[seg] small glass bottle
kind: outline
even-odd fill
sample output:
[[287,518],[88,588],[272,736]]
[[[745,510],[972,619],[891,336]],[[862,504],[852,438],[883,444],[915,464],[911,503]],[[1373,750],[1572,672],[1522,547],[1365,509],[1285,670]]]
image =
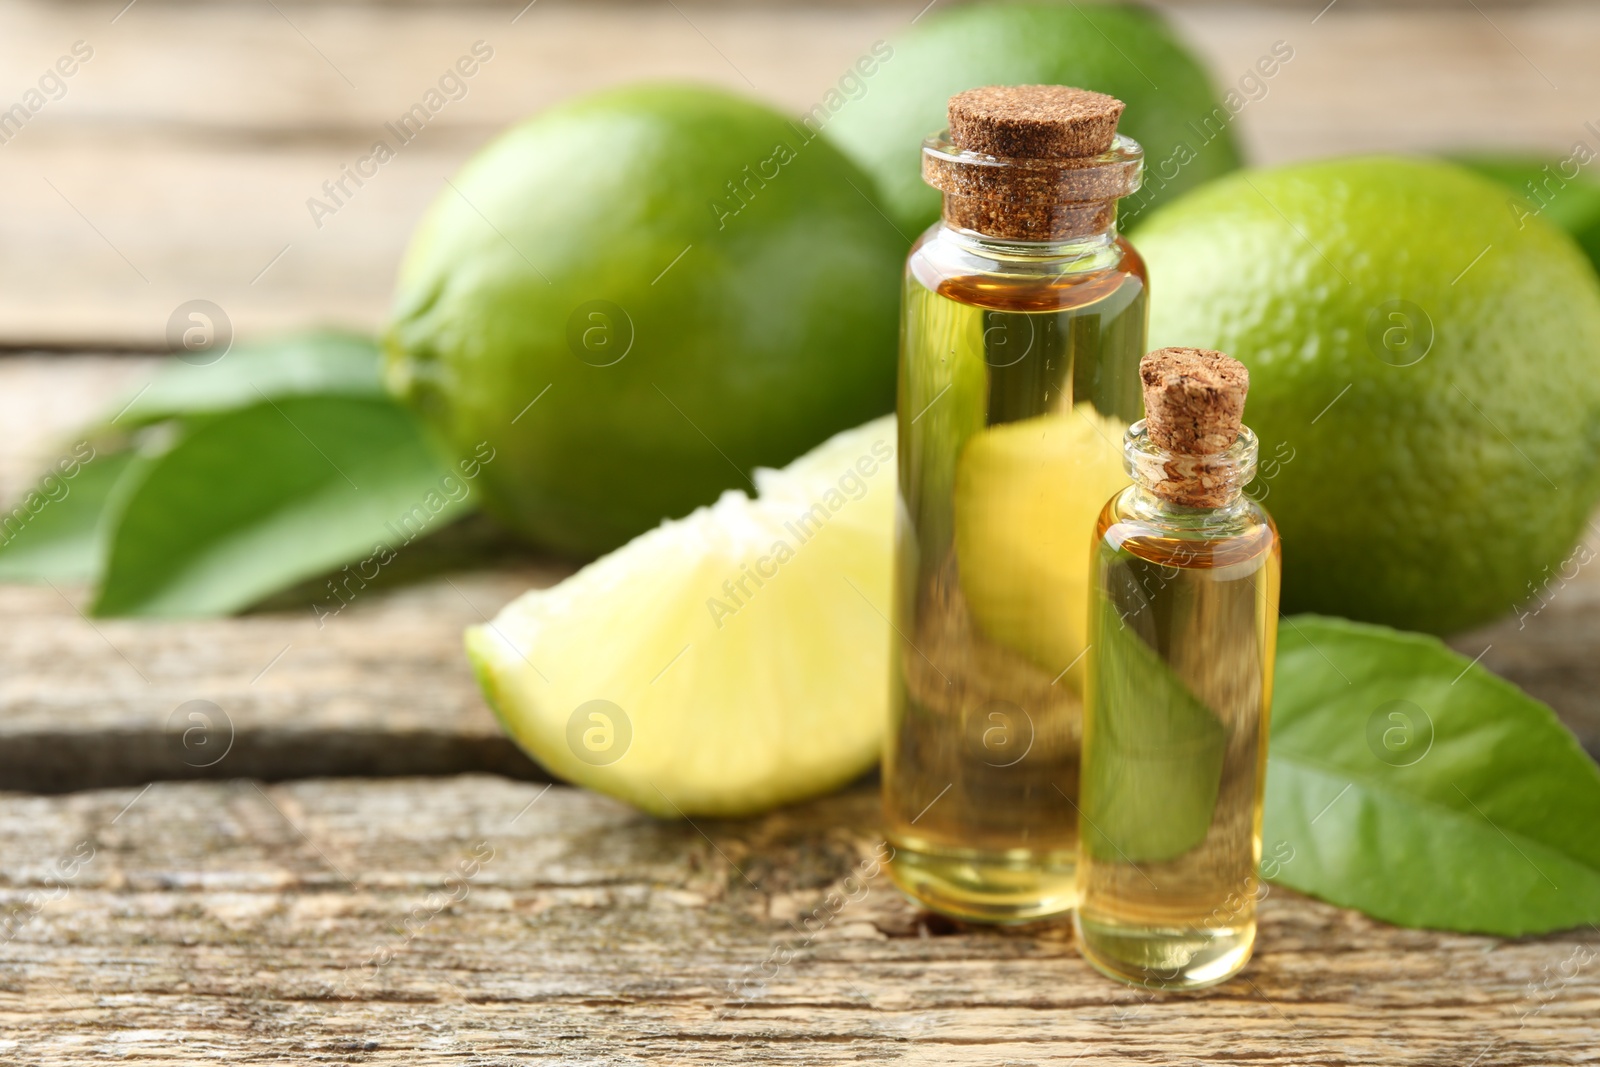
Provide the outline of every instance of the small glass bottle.
[[1280,547],[1272,519],[1242,491],[1256,473],[1257,439],[1240,421],[1249,379],[1244,367],[1220,352],[1162,348],[1141,362],[1146,418],[1128,429],[1124,451],[1134,483],[1107,503],[1096,528],[1080,810],[1082,899],[1075,919],[1081,951],[1094,967],[1113,977],[1155,989],[1196,989],[1236,975],[1250,957],[1255,937],[1261,821],[1279,597]]
[[971,921],[1019,922],[1063,914],[1076,902],[1077,801],[1090,542],[1094,520],[1107,495],[1126,483],[1120,456],[1121,433],[1141,414],[1137,364],[1145,348],[1148,287],[1144,263],[1116,228],[1116,201],[1140,187],[1143,157],[1139,145],[1115,132],[1123,104],[1109,96],[1058,86],[978,88],[950,99],[950,129],[929,139],[922,150],[924,179],[943,192],[943,218],[914,245],[905,272],[899,380],[899,498],[895,590],[894,704],[883,764],[884,806],[895,882],[925,907]]

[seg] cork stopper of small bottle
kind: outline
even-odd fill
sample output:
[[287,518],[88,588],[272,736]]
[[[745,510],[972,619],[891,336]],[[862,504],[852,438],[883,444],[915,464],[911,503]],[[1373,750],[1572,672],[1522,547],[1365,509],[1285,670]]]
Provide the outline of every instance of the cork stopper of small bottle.
[[[1114,222],[1116,200],[1138,189],[1142,154],[1133,142],[1117,138],[1117,126],[1125,104],[1102,93],[1061,85],[984,86],[959,93],[948,100],[948,135],[942,151],[924,151],[924,178],[945,194],[944,219],[951,226],[1002,239],[1032,241],[1071,238],[1103,231]],[[1105,158],[1118,143],[1123,154]]]
[[1146,436],[1157,448],[1174,455],[1165,465],[1164,476],[1152,490],[1170,502],[1197,507],[1219,507],[1239,488],[1227,474],[1229,465],[1219,461],[1239,437],[1249,384],[1248,370],[1234,358],[1213,350],[1175,347],[1154,350],[1141,358],[1140,371],[1146,414]]

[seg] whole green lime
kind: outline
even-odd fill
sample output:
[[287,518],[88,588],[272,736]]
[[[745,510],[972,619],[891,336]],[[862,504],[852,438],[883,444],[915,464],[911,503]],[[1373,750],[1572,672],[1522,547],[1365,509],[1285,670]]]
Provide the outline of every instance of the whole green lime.
[[1285,610],[1321,612],[1433,632],[1460,630],[1510,610],[1560,574],[1600,488],[1600,282],[1569,235],[1535,218],[1519,226],[1499,185],[1446,162],[1362,157],[1230,175],[1154,214],[1133,237],[1149,263],[1152,285],[1151,344],[1211,347],[1237,356],[1252,372],[1245,419],[1261,436],[1261,472],[1253,490],[1278,520],[1283,540]]
[[1571,233],[1596,267],[1600,269],[1600,184],[1583,167],[1593,158],[1585,153],[1575,153],[1561,159],[1516,155],[1472,155],[1456,157],[1456,161],[1506,186],[1517,194],[1506,198],[1506,210],[1519,220],[1537,216]]
[[825,134],[873,175],[892,216],[907,235],[915,235],[939,217],[940,195],[920,180],[920,145],[928,135],[946,127],[947,98],[960,91],[989,84],[1065,84],[1108,93],[1127,103],[1120,129],[1143,146],[1147,164],[1145,189],[1121,204],[1125,219],[1240,165],[1232,124],[1234,114],[1269,91],[1270,80],[1295,53],[1279,41],[1220,100],[1202,66],[1158,13],[1138,6],[1095,3],[1026,3],[990,2],[928,13],[912,30],[879,52],[880,59],[857,99],[844,100],[823,127]]
[[464,454],[492,455],[474,482],[489,510],[538,544],[581,556],[606,551],[747,481],[753,466],[780,466],[824,439],[893,408],[898,279],[905,245],[869,198],[870,181],[833,147],[766,107],[705,87],[648,85],[603,92],[553,109],[499,137],[447,184],[415,234],[401,270],[392,321],[385,339],[390,387],[411,402]]

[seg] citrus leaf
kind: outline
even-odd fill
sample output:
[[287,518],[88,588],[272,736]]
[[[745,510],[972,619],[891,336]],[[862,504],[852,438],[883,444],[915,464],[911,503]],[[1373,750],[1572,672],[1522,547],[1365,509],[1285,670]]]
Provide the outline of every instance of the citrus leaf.
[[[1571,178],[1559,177],[1552,191],[1550,178],[1562,168],[1562,160],[1526,155],[1485,155],[1472,153],[1453,157],[1455,161],[1511,189],[1527,202],[1526,213],[1543,218],[1571,234],[1596,266],[1600,268],[1600,183],[1580,172]],[[1519,220],[1527,217],[1518,212],[1513,212]]]
[[1098,617],[1090,648],[1099,681],[1089,695],[1083,759],[1084,776],[1079,803],[1085,825],[1083,848],[1105,862],[1160,862],[1176,858],[1204,841],[1213,821],[1228,739],[1224,725],[1138,632],[1140,618],[1128,610],[1146,597],[1136,575],[1128,573],[1128,552],[1122,551],[1111,559],[1104,580],[1109,595],[1097,597]]
[[[329,397],[287,397],[218,415],[198,425],[152,462],[120,510],[111,539],[106,574],[94,611],[100,615],[196,616],[232,612],[302,580],[360,560],[367,580],[416,535],[440,528],[469,510],[468,483],[438,456],[411,415],[387,400]],[[357,577],[351,593],[365,583]]]
[[53,471],[0,517],[0,581],[92,582],[99,576],[108,529],[102,521],[108,502],[124,479],[139,458],[133,450],[92,454],[90,459],[72,465],[70,475],[63,470]]
[[1335,619],[1304,615],[1287,618],[1280,630],[1264,831],[1267,843],[1286,842],[1294,850],[1274,881],[1396,924],[1513,936],[1600,922],[1600,770],[1547,707],[1429,637]]
[[129,429],[175,417],[205,415],[290,396],[321,395],[382,397],[381,358],[374,340],[361,336],[328,331],[287,336],[273,341],[229,351],[215,362],[199,366],[173,359],[110,420],[117,429]]

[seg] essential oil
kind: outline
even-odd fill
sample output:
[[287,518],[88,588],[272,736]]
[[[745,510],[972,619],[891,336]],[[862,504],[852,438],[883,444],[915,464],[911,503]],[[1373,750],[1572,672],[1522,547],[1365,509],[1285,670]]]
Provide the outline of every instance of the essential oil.
[[899,511],[896,554],[894,704],[883,771],[885,811],[895,882],[926,907],[964,919],[1015,923],[1068,912],[1077,901],[1077,819],[1090,551],[1094,520],[1106,496],[1126,482],[1119,449],[1123,432],[1141,413],[1138,361],[1145,348],[1148,290],[1144,263],[1115,227],[1115,201],[1138,188],[1143,156],[1137,144],[1114,133],[1120,102],[1082,90],[1040,86],[964,93],[951,100],[951,131],[929,139],[924,148],[924,176],[945,193],[943,218],[913,247],[905,273],[899,390]]
[[1076,919],[1082,952],[1096,968],[1118,979],[1153,988],[1192,990],[1236,975],[1249,959],[1254,945],[1261,819],[1278,605],[1280,554],[1275,526],[1261,507],[1242,493],[1256,470],[1257,439],[1239,420],[1249,379],[1243,367],[1220,353],[1168,348],[1149,355],[1143,365],[1147,419],[1127,430],[1126,453],[1134,483],[1107,503],[1096,528],[1081,799],[1081,901]]

